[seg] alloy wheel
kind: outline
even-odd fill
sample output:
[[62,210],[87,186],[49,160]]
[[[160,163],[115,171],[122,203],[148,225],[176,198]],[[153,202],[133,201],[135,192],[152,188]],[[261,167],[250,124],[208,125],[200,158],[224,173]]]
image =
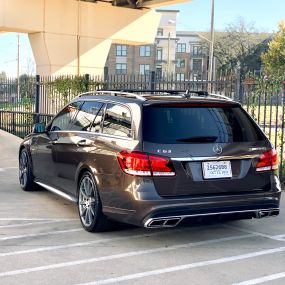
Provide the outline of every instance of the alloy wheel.
[[29,169],[27,153],[24,151],[22,151],[20,156],[19,165],[19,178],[21,187],[26,187],[28,179],[28,173]]
[[79,211],[81,219],[83,224],[87,227],[91,226],[94,221],[95,217],[95,204],[96,200],[95,195],[95,186],[93,181],[92,180],[89,176],[85,176],[81,181],[80,183],[79,192]]

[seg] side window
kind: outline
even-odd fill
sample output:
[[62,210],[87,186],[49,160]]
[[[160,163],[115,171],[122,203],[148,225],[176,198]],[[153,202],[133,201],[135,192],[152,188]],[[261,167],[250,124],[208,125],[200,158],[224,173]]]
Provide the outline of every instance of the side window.
[[70,121],[73,119],[76,114],[82,103],[83,102],[78,101],[70,104],[67,106],[53,119],[50,129],[52,131],[68,130]]
[[102,116],[103,115],[98,112],[102,113],[102,109],[103,103],[98,102],[94,101],[86,101],[82,106],[78,113],[76,117],[73,121],[71,125],[71,130],[85,131],[89,131],[91,126],[91,131],[98,132],[100,131],[100,125]]
[[103,133],[113,135],[125,137],[130,137],[132,136],[131,127],[131,115],[129,109],[120,105],[108,104],[106,110],[105,116],[103,124]]

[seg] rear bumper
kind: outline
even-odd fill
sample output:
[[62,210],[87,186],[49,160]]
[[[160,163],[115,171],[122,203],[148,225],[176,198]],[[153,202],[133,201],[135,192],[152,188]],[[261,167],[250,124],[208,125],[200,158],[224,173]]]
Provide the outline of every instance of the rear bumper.
[[173,198],[162,198],[160,197],[156,200],[145,200],[141,199],[132,201],[132,211],[122,211],[121,208],[119,213],[114,209],[106,214],[109,216],[120,221],[150,228],[151,227],[168,227],[175,226],[184,219],[190,217],[195,217],[225,215],[233,214],[240,215],[247,213],[250,216],[258,218],[268,216],[275,216],[279,214],[279,209],[281,193],[280,188],[276,191],[272,191],[247,194],[199,197],[185,197],[177,199]]
[[244,218],[244,217],[251,218],[262,218],[267,217],[278,216],[279,214],[280,209],[278,208],[270,208],[266,209],[262,208],[264,209],[241,210],[232,210],[219,212],[197,213],[188,214],[172,216],[158,217],[154,217],[147,219],[144,223],[144,227],[148,228],[167,227],[174,227],[178,225],[181,221],[187,218],[199,217],[208,216],[230,216],[228,215]]

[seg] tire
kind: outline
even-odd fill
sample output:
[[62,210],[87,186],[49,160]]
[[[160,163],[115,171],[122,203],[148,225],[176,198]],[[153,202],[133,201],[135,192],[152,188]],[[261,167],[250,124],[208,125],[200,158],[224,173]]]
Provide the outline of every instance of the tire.
[[102,206],[97,186],[94,179],[92,174],[87,170],[81,177],[78,186],[78,210],[81,223],[84,229],[89,232],[100,232],[108,230],[112,227],[112,222],[103,214],[102,210]]
[[19,158],[19,180],[22,190],[27,191],[34,191],[38,189],[38,187],[34,182],[34,177],[32,171],[32,167],[31,160],[29,156],[28,151],[24,148],[23,148],[20,153]]

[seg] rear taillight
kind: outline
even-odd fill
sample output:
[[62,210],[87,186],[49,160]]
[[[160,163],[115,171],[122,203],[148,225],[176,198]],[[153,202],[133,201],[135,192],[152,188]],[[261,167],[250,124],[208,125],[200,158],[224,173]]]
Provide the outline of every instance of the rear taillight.
[[278,158],[277,153],[275,149],[270,149],[272,150],[269,150],[260,155],[259,159],[256,166],[256,171],[258,172],[274,170],[278,169]]
[[125,151],[119,152],[118,159],[119,163],[123,171],[128,174],[138,176],[175,176],[175,171],[172,164],[168,158],[154,155],[147,154],[142,152],[133,152],[129,153]]

